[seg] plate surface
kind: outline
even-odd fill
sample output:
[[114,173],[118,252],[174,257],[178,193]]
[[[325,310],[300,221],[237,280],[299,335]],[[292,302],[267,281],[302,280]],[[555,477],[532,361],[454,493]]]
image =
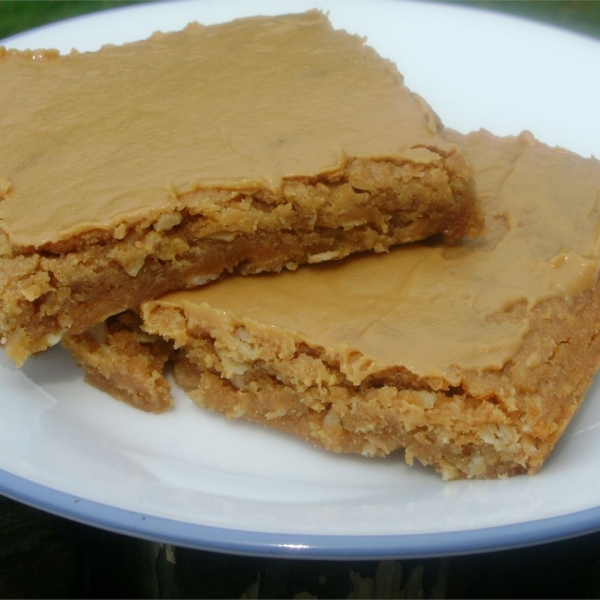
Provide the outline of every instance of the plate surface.
[[[377,460],[327,454],[290,437],[242,422],[232,422],[194,407],[182,393],[173,412],[159,416],[145,414],[115,401],[83,383],[81,373],[63,350],[56,348],[32,359],[20,372],[0,353],[0,492],[43,509],[98,526],[146,538],[205,549],[250,554],[348,558],[414,557],[505,548],[562,538],[600,529],[600,480],[596,477],[600,456],[600,381],[593,389],[540,474],[501,481],[464,481],[445,483],[427,469],[406,466],[400,456]],[[409,87],[427,99],[448,126],[463,132],[483,127],[501,136],[528,129],[544,142],[565,147],[584,155],[600,154],[600,120],[596,118],[600,79],[592,76],[600,62],[600,44],[581,36],[510,17],[452,6],[382,0],[325,2],[296,0],[221,2],[213,1],[142,5],[96,14],[41,28],[3,41],[7,47],[95,50],[105,43],[120,43],[143,38],[156,30],[175,30],[194,20],[209,24],[247,15],[295,12],[317,7],[327,10],[334,25],[364,36],[383,55],[396,62]]]

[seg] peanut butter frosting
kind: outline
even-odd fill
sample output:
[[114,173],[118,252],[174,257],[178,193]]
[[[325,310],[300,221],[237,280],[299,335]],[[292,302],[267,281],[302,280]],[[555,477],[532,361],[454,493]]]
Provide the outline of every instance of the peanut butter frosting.
[[190,203],[195,211],[193,192],[203,188],[276,190],[284,178],[309,177],[339,171],[350,157],[386,158],[423,164],[457,149],[439,136],[437,119],[418,97],[410,93],[393,65],[380,57],[357,36],[334,30],[321,12],[313,11],[304,14],[244,19],[208,27],[195,23],[176,33],[156,33],[147,40],[119,46],[104,46],[99,52],[60,54],[51,50],[19,52],[0,47],[0,129],[0,225],[15,245],[38,247],[95,229],[109,230],[121,224],[153,219]]
[[312,266],[276,275],[231,278],[196,290],[169,294],[142,307],[147,313],[158,306],[178,306],[187,316],[192,328],[195,321],[201,321],[212,329],[231,334],[240,326],[264,340],[289,337],[319,347],[340,363],[340,368],[356,385],[371,373],[400,364],[421,377],[442,377],[454,385],[460,384],[460,369],[499,370],[517,351],[528,328],[527,312],[544,300],[555,296],[571,297],[593,287],[597,283],[600,251],[600,163],[594,159],[584,159],[563,149],[554,149],[537,142],[529,132],[514,138],[498,138],[484,131],[456,138],[474,164],[476,184],[485,204],[487,232],[482,238],[452,247],[423,243],[399,248],[386,255],[363,255],[340,263]]

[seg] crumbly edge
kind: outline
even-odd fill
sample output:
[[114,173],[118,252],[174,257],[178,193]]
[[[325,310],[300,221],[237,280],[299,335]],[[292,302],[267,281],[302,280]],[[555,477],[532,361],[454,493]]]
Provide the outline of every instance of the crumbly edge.
[[[418,377],[401,366],[378,371],[367,358],[354,351],[350,355],[321,348],[296,335],[244,321],[205,307],[203,317],[188,318],[180,308],[158,305],[144,313],[143,328],[155,338],[131,329],[128,335],[143,341],[138,352],[152,352],[152,341],[162,336],[173,345],[171,358],[175,380],[199,406],[225,414],[229,418],[242,418],[287,432],[327,450],[381,457],[403,448],[409,465],[416,461],[431,466],[447,480],[462,478],[500,478],[538,471],[580,405],[600,363],[600,291],[599,287],[573,299],[554,298],[537,305],[529,315],[530,327],[520,351],[500,371],[462,372],[460,385],[451,385],[443,379]],[[131,387],[138,387],[139,372],[118,366],[123,347],[113,346],[108,353],[120,377],[129,377]],[[520,305],[502,318],[523,319],[526,309]],[[88,373],[95,368],[83,353],[78,360]],[[90,336],[89,332],[71,339],[76,346]],[[365,376],[359,384],[354,380],[361,368]],[[150,398],[157,392],[148,388]]]
[[318,178],[284,182],[281,193],[204,190],[182,197],[178,210],[146,221],[117,227],[114,231],[93,231],[41,248],[13,248],[5,234],[0,234],[0,329],[6,338],[8,355],[19,365],[30,355],[58,342],[68,332],[78,334],[103,319],[171,290],[197,286],[228,272],[252,273],[293,268],[302,263],[337,259],[362,250],[386,251],[391,245],[423,239],[439,232],[449,243],[465,235],[476,236],[484,223],[471,178],[471,166],[458,150],[439,155],[439,160],[427,165],[356,159],[349,161],[343,172]]
[[95,387],[109,394],[116,399],[147,412],[160,413],[171,409],[174,405],[171,393],[171,387],[164,375],[167,362],[172,352],[172,345],[158,336],[151,336],[142,332],[140,317],[132,311],[127,311],[102,323],[98,323],[83,334],[65,337],[63,344],[70,352],[75,361],[85,366],[85,380]]

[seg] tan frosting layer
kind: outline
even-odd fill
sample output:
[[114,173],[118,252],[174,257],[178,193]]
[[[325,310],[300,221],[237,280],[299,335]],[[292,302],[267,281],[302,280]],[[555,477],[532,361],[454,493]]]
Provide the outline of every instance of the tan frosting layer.
[[[386,255],[365,255],[340,263],[304,268],[274,276],[236,277],[197,290],[170,294],[160,299],[157,304],[181,306],[189,317],[215,322],[219,314],[226,314],[233,322],[263,328],[263,334],[278,328],[323,347],[340,360],[342,369],[357,383],[371,372],[401,364],[420,376],[444,377],[458,385],[458,369],[499,369],[516,352],[528,327],[526,311],[504,319],[503,311],[523,302],[529,309],[548,297],[574,295],[595,285],[599,271],[600,163],[594,159],[586,160],[566,151],[545,146],[526,133],[517,138],[497,138],[483,131],[458,139],[476,167],[476,183],[485,203],[488,231],[482,239],[451,248],[421,244],[400,248]],[[358,350],[373,363],[352,367],[353,350]],[[146,311],[156,304],[146,303]]]
[[0,127],[2,134],[0,154],[0,224],[15,244],[37,246],[96,228],[105,229],[177,209],[182,195],[203,187],[242,189],[277,188],[285,177],[313,176],[341,169],[348,157],[388,158],[427,164],[435,155],[418,146],[453,149],[437,135],[435,115],[404,87],[399,73],[357,37],[332,29],[325,15],[314,11],[299,15],[244,19],[208,28],[194,23],[181,32],[153,35],[150,39],[122,46],[106,46],[97,52],[63,55],[50,51],[19,52],[0,49]]

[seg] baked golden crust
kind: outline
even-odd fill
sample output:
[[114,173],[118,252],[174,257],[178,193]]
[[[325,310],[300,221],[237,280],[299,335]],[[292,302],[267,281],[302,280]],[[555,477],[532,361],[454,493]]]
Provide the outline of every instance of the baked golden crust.
[[[57,342],[66,332],[77,333],[110,316],[173,289],[197,286],[226,272],[251,273],[340,258],[361,250],[386,250],[391,246],[439,233],[448,241],[479,233],[483,221],[472,183],[472,167],[456,144],[449,141],[434,112],[404,86],[400,74],[358,38],[332,29],[325,16],[314,11],[301,15],[252,19],[211,27],[194,25],[174,34],[157,34],[145,41],[83,54],[0,52],[0,72],[5,83],[0,91],[8,131],[0,151],[0,329],[7,338],[7,353],[20,365],[29,355]],[[11,101],[11,89],[29,90],[43,100],[33,105]],[[285,50],[266,52],[284,37]],[[171,83],[166,87],[160,73]]]
[[[350,384],[333,365],[321,359],[317,348],[297,347],[292,363],[321,374],[322,386],[294,386],[294,379],[301,379],[302,367],[282,364],[272,355],[255,360],[247,371],[236,377],[223,377],[222,352],[216,353],[210,336],[197,337],[188,330],[186,347],[175,358],[175,379],[199,406],[222,412],[230,418],[244,418],[291,433],[328,450],[382,457],[403,447],[407,462],[415,460],[434,467],[446,479],[469,477],[504,477],[526,472],[533,475],[540,468],[577,409],[600,364],[600,292],[597,288],[574,301],[550,300],[535,309],[523,347],[500,372],[464,373],[461,387],[444,385],[440,390],[440,382],[415,377],[400,367],[375,374],[358,387]],[[166,310],[148,320],[148,329],[159,331],[182,319]],[[532,352],[539,354],[539,365],[526,367]],[[166,329],[174,339],[183,332]]]
[[[171,407],[163,392],[164,380],[142,367],[165,346],[161,338],[170,340],[175,380],[199,406],[220,412],[230,418],[242,418],[293,434],[325,450],[383,456],[403,448],[407,462],[419,461],[436,469],[445,479],[502,477],[538,472],[578,408],[600,364],[600,286],[572,299],[552,298],[535,307],[529,317],[530,328],[519,351],[500,371],[463,371],[460,387],[434,378],[420,378],[401,366],[372,374],[359,385],[352,384],[319,346],[309,344],[278,330],[269,343],[253,337],[252,332],[214,310],[221,332],[206,322],[191,323],[180,308],[165,305],[146,315],[143,328],[154,333],[152,338],[134,328],[123,328],[120,337],[107,337],[99,347],[94,332],[66,338],[63,342],[85,369],[89,381],[96,386],[96,374],[102,372],[110,382],[128,380],[130,389],[143,391],[144,399],[134,405],[157,413]],[[98,385],[122,401],[130,402],[131,394]],[[521,319],[525,308],[519,305],[506,318]],[[227,344],[225,330],[235,334],[236,343]],[[357,362],[367,357],[355,356]]]
[[141,319],[133,312],[129,311],[92,327],[83,335],[66,338],[64,344],[71,352],[74,359],[86,366],[86,381],[117,399],[144,411],[158,413],[173,408],[173,402],[170,392],[170,386],[164,375],[165,366],[172,350],[171,345],[159,337],[146,334],[140,329]]

